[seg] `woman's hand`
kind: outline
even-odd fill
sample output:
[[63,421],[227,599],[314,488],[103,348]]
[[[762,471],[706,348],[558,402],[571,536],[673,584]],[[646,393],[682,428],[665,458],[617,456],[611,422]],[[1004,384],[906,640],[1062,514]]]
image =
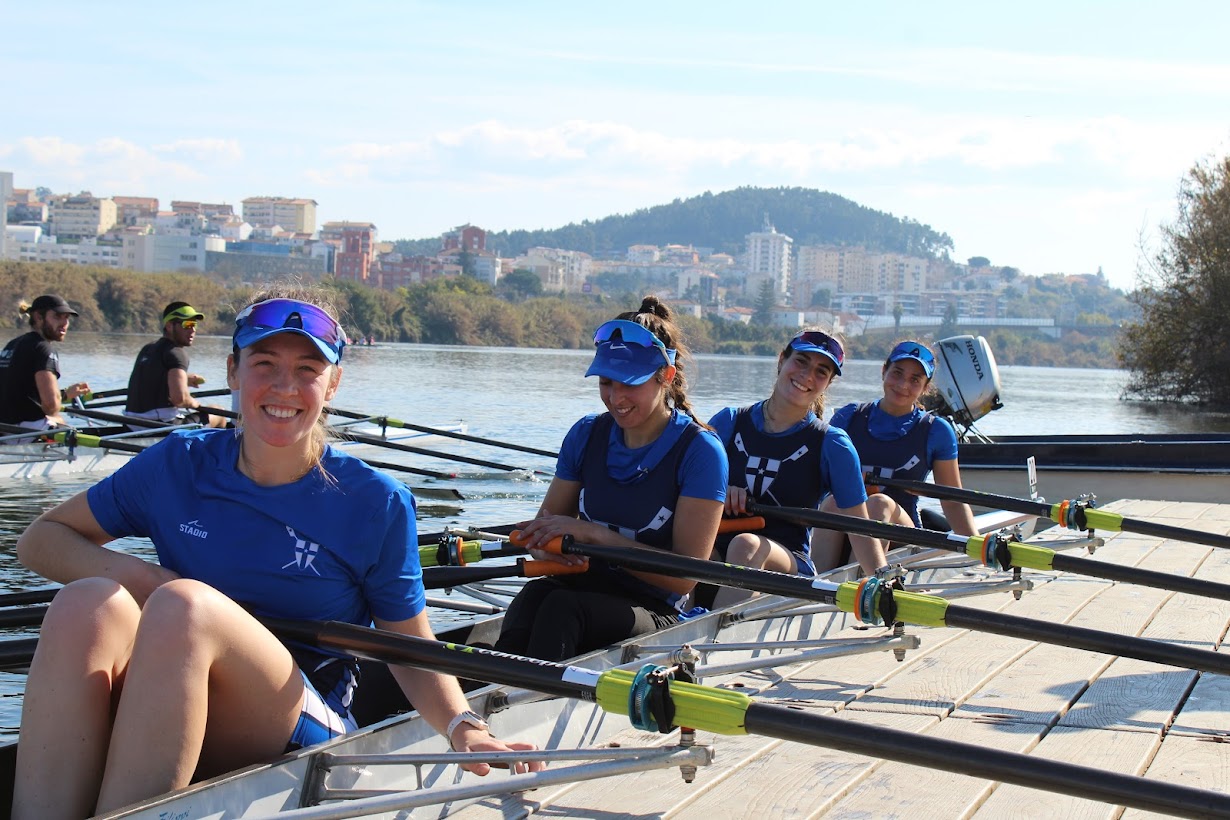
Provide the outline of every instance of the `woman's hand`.
[[746,488],[732,485],[728,485],[724,508],[724,511],[727,516],[738,516],[745,515],[747,511],[746,507],[749,496],[748,492]]
[[[450,742],[453,749],[460,752],[479,753],[535,750],[539,747],[532,743],[514,741],[506,742],[491,736],[489,732],[462,722],[454,732]],[[546,762],[539,761],[513,763],[513,770],[516,774],[543,771],[546,767]],[[486,776],[491,770],[491,765],[486,763],[470,763],[461,765],[465,770],[480,776]]]
[[540,549],[552,540],[568,535],[581,543],[591,543],[597,541],[595,528],[606,529],[590,522],[586,522],[574,517],[562,515],[546,515],[525,523],[520,529],[523,544],[536,559],[552,561],[571,566],[585,565],[589,559],[578,555],[560,555]]

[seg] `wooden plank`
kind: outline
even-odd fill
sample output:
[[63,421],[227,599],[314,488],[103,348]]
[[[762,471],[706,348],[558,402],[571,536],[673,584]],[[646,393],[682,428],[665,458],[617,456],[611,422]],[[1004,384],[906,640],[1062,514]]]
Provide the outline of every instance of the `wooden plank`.
[[[1050,731],[1032,751],[1032,755],[1084,765],[1091,765],[1110,771],[1134,774],[1141,774],[1160,742],[1156,735],[1145,733],[1059,727]],[[973,816],[976,820],[987,818],[1016,818],[1024,816],[1044,818],[1117,818],[1121,809],[1104,803],[1013,785],[999,784]]]
[[[1160,749],[1145,773],[1147,777],[1177,783],[1187,784],[1218,791],[1227,792],[1230,801],[1230,752],[1226,743],[1172,734],[1165,738]],[[1155,817],[1155,814],[1129,808],[1122,817],[1134,820],[1144,817]],[[1223,701],[1220,713],[1223,720],[1226,716],[1225,705],[1228,701]]]

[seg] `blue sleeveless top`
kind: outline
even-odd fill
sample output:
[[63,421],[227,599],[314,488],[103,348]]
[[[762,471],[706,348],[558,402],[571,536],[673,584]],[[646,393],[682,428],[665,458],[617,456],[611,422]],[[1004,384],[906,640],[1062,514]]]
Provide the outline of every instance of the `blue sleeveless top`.
[[[643,471],[631,483],[619,482],[609,475],[607,465],[608,440],[614,421],[608,412],[594,419],[581,466],[579,516],[583,520],[595,522],[647,546],[669,551],[672,543],[673,518],[682,486],[679,477],[680,466],[687,450],[702,428],[690,421],[667,454],[651,469]],[[663,589],[596,559],[591,559],[587,576],[608,575],[614,584],[628,591],[662,600],[678,608],[684,596]]]
[[[822,447],[829,429],[829,424],[814,418],[811,422],[785,435],[771,435],[760,431],[754,423],[750,406],[736,411],[733,434],[726,445],[732,483],[738,482],[745,486],[751,498],[759,503],[773,506],[815,508],[829,488],[824,486],[822,466]],[[781,544],[810,563],[810,528],[795,523],[769,518],[765,527],[759,533]]]
[[882,492],[897,502],[907,513],[917,526],[921,526],[918,511],[918,497],[908,492],[891,488],[875,487],[875,476],[920,481],[925,480],[931,469],[928,453],[928,440],[936,417],[930,412],[922,413],[917,423],[902,437],[891,441],[882,441],[872,436],[869,429],[871,413],[875,402],[860,404],[849,418],[845,428],[858,452],[870,492]]

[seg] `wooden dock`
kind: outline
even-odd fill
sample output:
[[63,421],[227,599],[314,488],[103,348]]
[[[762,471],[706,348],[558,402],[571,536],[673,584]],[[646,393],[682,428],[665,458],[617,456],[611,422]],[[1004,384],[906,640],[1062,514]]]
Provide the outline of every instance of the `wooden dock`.
[[[909,627],[923,642],[899,663],[887,652],[782,669],[783,680],[773,673],[752,673],[706,683],[736,687],[782,706],[830,714],[871,726],[883,726],[1224,792],[1230,807],[1230,677],[958,629]],[[715,747],[716,762],[699,770],[693,785],[684,783],[676,769],[541,789],[533,793],[486,800],[452,815],[470,818],[529,816],[603,818],[735,818],[866,817],[1013,818],[1138,817],[1148,814],[1087,800],[794,743],[748,736],[729,737],[698,733],[698,741]],[[1230,603],[1063,574],[1033,575],[1038,585],[1017,601],[1008,592],[962,600],[963,605],[1218,650],[1230,625]],[[1230,583],[1230,551],[1132,534],[1099,533],[1107,542],[1090,558]],[[1230,504],[1118,501],[1105,507],[1125,516],[1225,534],[1230,533]],[[630,730],[619,737],[627,745],[661,743],[663,736]]]

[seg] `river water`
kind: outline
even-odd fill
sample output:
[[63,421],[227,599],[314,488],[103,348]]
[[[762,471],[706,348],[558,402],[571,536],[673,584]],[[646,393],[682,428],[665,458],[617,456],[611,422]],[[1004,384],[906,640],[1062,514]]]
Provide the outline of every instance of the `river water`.
[[[392,344],[347,348],[336,407],[433,426],[463,421],[471,435],[554,451],[572,422],[586,413],[602,411],[596,381],[583,378],[591,352]],[[1022,367],[1000,367],[1003,407],[976,423],[986,435],[1033,434],[1204,432],[1230,429],[1230,414],[1202,412],[1119,400],[1128,375],[1121,371]],[[466,500],[450,503],[420,499],[419,530],[436,531],[447,525],[488,526],[532,518],[545,494],[554,460],[490,446],[440,439],[426,446],[451,455],[462,455],[523,469],[507,470],[371,449],[355,449],[355,454],[458,474],[454,480],[424,479],[401,475],[412,485],[457,489]],[[13,549],[18,534],[42,511],[88,487],[98,476],[83,475],[46,479],[0,480],[0,592],[46,585],[18,564]],[[698,415],[704,420],[724,406],[745,404],[767,397],[775,375],[772,357],[701,356],[687,368],[689,396]],[[87,380],[95,391],[125,387],[136,351],[149,339],[137,336],[70,333],[60,350],[63,382]],[[829,392],[829,410],[849,402],[871,400],[880,396],[879,361],[851,361]],[[229,338],[203,337],[191,348],[192,370],[207,378],[204,388],[224,387]],[[19,719],[23,676],[0,673],[0,741],[13,736]],[[150,556],[149,543],[125,538],[112,546]],[[435,619],[438,628],[448,619]]]

